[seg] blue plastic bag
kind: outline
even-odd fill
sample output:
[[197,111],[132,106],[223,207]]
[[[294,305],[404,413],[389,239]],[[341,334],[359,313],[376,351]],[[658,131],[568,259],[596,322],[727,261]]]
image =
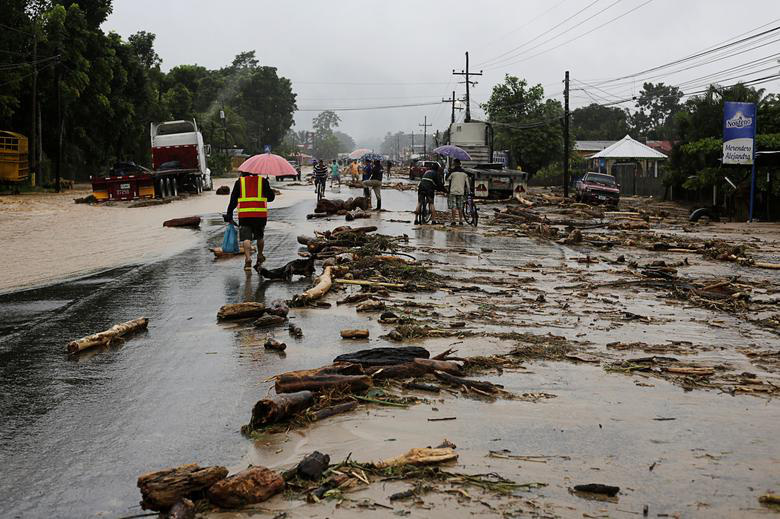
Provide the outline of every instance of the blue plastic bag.
[[228,253],[232,253],[237,254],[239,251],[238,239],[238,235],[236,227],[232,224],[228,222],[224,235],[223,239],[222,248],[223,252]]

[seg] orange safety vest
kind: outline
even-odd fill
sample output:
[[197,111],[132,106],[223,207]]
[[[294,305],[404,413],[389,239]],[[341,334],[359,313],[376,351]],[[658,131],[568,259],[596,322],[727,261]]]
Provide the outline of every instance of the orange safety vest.
[[245,176],[240,178],[240,185],[241,189],[238,201],[238,214],[239,220],[253,219],[258,218],[266,219],[268,211],[267,206],[267,200],[263,195],[263,183],[261,177],[253,175],[251,176]]

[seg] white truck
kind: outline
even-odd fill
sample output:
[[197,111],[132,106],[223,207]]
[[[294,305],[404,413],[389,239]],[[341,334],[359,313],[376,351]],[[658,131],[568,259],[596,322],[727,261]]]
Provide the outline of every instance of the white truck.
[[472,120],[468,122],[459,122],[451,124],[449,130],[449,139],[450,143],[463,149],[470,154],[471,160],[462,162],[463,169],[473,178],[475,197],[486,198],[506,198],[520,195],[527,191],[528,174],[522,171],[508,169],[503,162],[493,162],[493,128],[488,122]]
[[202,135],[199,131],[195,120],[178,120],[151,124],[151,131],[152,170],[154,170],[156,195],[160,197],[169,196],[179,191],[187,191],[196,193],[213,188],[210,170],[207,166],[205,148]]

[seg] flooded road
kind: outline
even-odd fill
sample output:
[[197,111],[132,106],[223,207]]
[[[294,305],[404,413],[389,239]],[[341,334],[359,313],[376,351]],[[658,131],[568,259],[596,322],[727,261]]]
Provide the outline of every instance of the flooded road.
[[[294,310],[290,319],[304,329],[303,339],[292,339],[284,329],[275,333],[289,345],[285,355],[263,349],[264,332],[242,324],[216,324],[216,310],[225,303],[287,299],[311,285],[309,280],[261,283],[256,276],[245,276],[241,258],[215,261],[206,247],[220,244],[223,225],[217,213],[209,214],[199,231],[180,229],[194,245],[170,257],[40,289],[0,296],[0,311],[5,318],[0,339],[0,451],[0,502],[7,517],[116,517],[141,513],[136,478],[143,472],[186,463],[227,465],[233,470],[253,464],[285,469],[314,449],[329,453],[335,462],[351,455],[363,461],[400,454],[410,448],[437,444],[444,436],[458,445],[460,471],[475,473],[496,471],[519,482],[543,482],[541,490],[519,494],[530,504],[504,512],[547,517],[640,516],[648,503],[651,517],[677,513],[684,517],[764,516],[768,511],[757,504],[756,495],[780,488],[780,451],[775,442],[780,406],[772,400],[707,391],[688,392],[663,380],[606,372],[597,366],[550,361],[528,362],[520,372],[490,373],[479,378],[503,384],[514,393],[547,393],[553,397],[539,401],[498,400],[493,403],[444,395],[407,409],[373,408],[334,418],[311,428],[250,440],[239,434],[255,402],[269,390],[268,378],[281,372],[324,365],[341,353],[384,344],[387,328],[351,307]],[[745,344],[777,345],[776,337],[723,317],[726,327],[712,331],[712,312],[688,308],[685,315],[648,294],[621,292],[617,307],[597,294],[582,294],[566,308],[563,287],[607,268],[597,264],[586,274],[570,267],[576,254],[570,248],[523,238],[512,239],[471,230],[416,229],[397,220],[412,220],[409,212],[387,212],[359,222],[391,235],[406,233],[420,250],[415,256],[435,262],[437,270],[478,284],[488,274],[514,288],[522,303],[506,309],[489,293],[465,299],[456,293],[402,294],[402,298],[427,304],[445,319],[459,319],[459,312],[488,311],[514,331],[561,335],[575,341],[585,334],[599,355],[611,341],[684,339],[717,347],[700,355],[754,370],[735,350]],[[308,200],[272,211],[266,239],[267,267],[283,265],[300,249],[295,236],[344,224],[343,218],[306,221],[315,203],[309,189],[301,188]],[[107,351],[67,358],[64,345],[70,340],[140,316],[150,318],[149,331]],[[487,513],[486,505],[449,496],[425,498],[431,508],[399,505],[370,512],[379,517],[466,517]],[[267,503],[268,510],[289,512],[290,517],[365,515],[365,509],[345,503],[324,502],[310,507],[278,497]],[[464,357],[506,352],[513,344],[487,337],[432,339],[420,343],[436,354],[454,343]],[[623,489],[619,503],[590,502],[568,494],[569,486],[593,482],[618,485]],[[413,207],[415,193],[385,190],[384,205],[392,210]],[[387,496],[408,486],[394,481],[357,494],[387,504]],[[489,457],[504,448],[513,454],[551,456],[542,464]],[[352,327],[369,328],[371,340],[340,341],[337,330]],[[653,319],[652,323],[614,320],[624,309]],[[528,281],[512,269],[530,262],[539,266]],[[455,417],[454,421],[430,422],[430,417]],[[360,194],[343,187],[340,198]],[[545,305],[530,303],[544,293]],[[444,305],[457,300],[456,311]]]

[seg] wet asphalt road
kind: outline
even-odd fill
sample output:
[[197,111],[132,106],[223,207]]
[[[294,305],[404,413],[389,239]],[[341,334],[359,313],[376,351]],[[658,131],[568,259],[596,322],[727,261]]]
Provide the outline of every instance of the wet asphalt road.
[[[4,517],[83,517],[99,515],[113,517],[140,512],[136,478],[142,472],[185,463],[232,465],[239,462],[249,443],[239,434],[240,426],[247,422],[252,405],[267,389],[265,379],[279,372],[325,364],[344,351],[337,341],[321,340],[333,327],[332,312],[312,311],[294,312],[306,335],[298,342],[282,331],[276,333],[291,346],[286,356],[264,351],[261,340],[265,333],[243,326],[216,324],[216,310],[225,303],[253,300],[269,302],[288,298],[310,286],[310,281],[260,283],[257,275],[246,277],[239,258],[216,261],[206,247],[220,245],[223,223],[217,214],[207,216],[200,230],[174,229],[170,232],[195,232],[202,240],[198,246],[156,263],[123,268],[39,289],[0,296],[0,429],[0,463],[4,475],[0,481],[0,497]],[[313,200],[273,211],[266,238],[267,266],[274,267],[293,259],[299,248],[295,237],[304,229],[311,233],[312,225],[330,228],[343,224],[343,220],[307,222],[304,215],[313,209]],[[67,342],[142,315],[150,319],[149,331],[107,351],[86,353],[71,359],[64,353]],[[385,206],[410,207],[414,200],[412,192],[385,192]],[[388,233],[411,232],[409,224],[385,224],[381,229]],[[342,318],[339,324],[364,321],[353,313]],[[376,223],[362,219],[361,226]],[[340,197],[350,196],[345,188]]]

